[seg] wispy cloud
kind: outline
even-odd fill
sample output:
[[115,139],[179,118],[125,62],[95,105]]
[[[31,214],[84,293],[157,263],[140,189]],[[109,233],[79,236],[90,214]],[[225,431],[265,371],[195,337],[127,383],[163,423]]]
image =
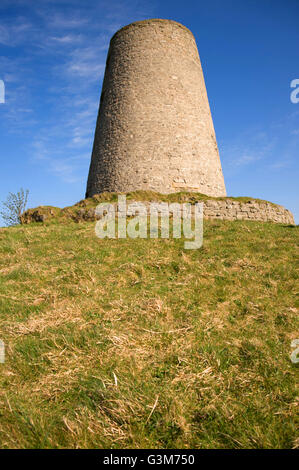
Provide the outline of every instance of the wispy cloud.
[[120,27],[132,21],[152,16],[152,9],[147,2],[132,0],[112,4],[106,0],[96,0],[87,3],[76,0],[42,0],[38,2],[31,0],[1,0],[1,14],[5,19],[5,7],[20,6],[26,14],[17,18],[14,22],[4,21],[0,27],[0,44],[10,48],[21,48],[19,52],[5,62],[0,58],[0,73],[7,83],[7,105],[1,112],[6,116],[2,124],[7,126],[8,132],[23,132],[28,128],[35,137],[28,152],[31,153],[30,161],[32,165],[40,165],[67,183],[74,183],[85,178],[91,151],[100,93],[101,83],[104,73],[107,52],[111,35]]
[[253,167],[257,164],[266,167],[270,170],[277,170],[291,167],[295,163],[298,158],[299,138],[299,131],[296,129],[290,132],[290,128],[294,127],[298,118],[298,112],[285,115],[281,120],[269,123],[264,129],[257,128],[249,130],[238,136],[232,141],[219,144],[222,161],[224,165],[228,176],[237,174],[238,172],[243,171],[243,167]]
[[75,183],[79,181],[83,182],[86,176],[82,169],[86,170],[86,164],[90,157],[90,153],[80,153],[74,152],[71,156],[65,157],[60,147],[60,149],[46,138],[41,138],[34,141],[32,145],[33,151],[31,162],[35,165],[41,165],[48,172],[58,177],[63,181],[67,183]]
[[250,132],[246,132],[241,136],[240,136],[233,142],[227,143],[222,146],[221,153],[222,158],[228,166],[236,168],[246,165],[250,165],[269,156],[271,151],[275,145],[275,139],[269,138],[268,133],[255,130]]
[[291,166],[292,162],[291,160],[286,159],[282,160],[284,159],[281,160],[276,162],[272,164],[270,164],[270,168],[274,170],[280,170],[285,168],[289,168]]
[[81,28],[89,23],[89,19],[85,17],[75,16],[76,15],[70,16],[63,15],[59,14],[57,14],[49,18],[48,23],[48,27],[55,29],[59,29],[63,30],[70,29],[76,29]]
[[105,69],[105,61],[103,51],[106,53],[107,48],[106,44],[101,44],[98,46],[93,46],[77,49],[73,51],[70,55],[70,60],[66,62],[65,67],[66,72],[71,75],[76,75],[76,78],[81,77],[90,81],[99,80],[100,77],[102,77]]
[[68,35],[50,37],[49,40],[57,43],[60,45],[64,45],[62,44],[69,45],[73,45],[82,42],[84,38],[83,35],[79,34],[79,35],[72,34],[68,34]]

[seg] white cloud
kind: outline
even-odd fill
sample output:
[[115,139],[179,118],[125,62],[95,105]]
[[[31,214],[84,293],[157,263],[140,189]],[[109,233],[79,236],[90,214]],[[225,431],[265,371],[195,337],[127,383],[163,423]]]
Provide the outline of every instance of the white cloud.
[[275,143],[273,139],[269,139],[268,135],[264,132],[254,132],[250,134],[244,135],[232,143],[224,145],[221,149],[221,156],[228,166],[239,167],[253,164],[258,161],[266,158],[270,155],[271,151],[274,147]]
[[224,143],[219,145],[220,154],[227,176],[231,176],[243,170],[244,166],[250,167],[259,166],[263,166],[270,170],[279,170],[285,168],[290,168],[298,158],[298,141],[297,137],[299,133],[297,129],[290,131],[298,122],[298,112],[290,113],[279,120],[280,121],[271,122],[263,129],[258,128],[249,130],[240,135],[233,141]]
[[33,25],[24,18],[20,17],[15,19],[14,19],[13,23],[0,24],[0,44],[11,47],[18,45],[23,43],[30,38],[33,33]]
[[283,160],[277,161],[274,163],[270,165],[270,168],[274,170],[279,170],[284,168],[288,168],[290,166],[291,162],[292,161],[285,159],[287,160]]
[[52,37],[50,37],[50,40],[59,44],[62,45],[62,44],[71,45],[78,43],[80,43],[83,39],[83,35],[68,34],[68,35]]
[[78,28],[86,25],[89,21],[89,19],[87,18],[76,16],[68,17],[65,15],[56,14],[48,19],[48,27],[55,29],[63,29],[61,30],[70,29],[78,29]]
[[42,0],[38,2],[31,0],[1,0],[1,15],[5,20],[5,10],[3,2],[8,6],[26,5],[27,17],[19,17],[13,24],[3,21],[0,27],[0,43],[12,47],[20,47],[20,54],[4,63],[0,56],[0,63],[10,85],[7,93],[8,99],[6,108],[2,110],[5,116],[9,132],[23,132],[31,127],[31,135],[38,135],[38,139],[34,139],[32,146],[31,163],[42,167],[67,182],[81,181],[88,169],[88,161],[90,157],[100,95],[101,82],[105,68],[106,56],[111,36],[122,26],[136,20],[151,16],[152,6],[143,8],[144,1],[131,0],[111,3],[106,0],[96,0],[86,3],[81,0]]
[[0,44],[8,45],[9,43],[10,33],[9,35],[9,30],[8,28],[3,26],[4,25],[0,25]]

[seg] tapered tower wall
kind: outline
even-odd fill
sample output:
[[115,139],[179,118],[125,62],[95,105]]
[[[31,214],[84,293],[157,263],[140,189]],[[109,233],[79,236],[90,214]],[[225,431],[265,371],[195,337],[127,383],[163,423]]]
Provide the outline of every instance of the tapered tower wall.
[[174,21],[157,19],[152,19],[131,24],[119,30],[111,40],[106,65],[86,193],[87,198],[103,191],[128,192],[134,190],[151,190],[163,193],[169,193],[179,191],[195,191],[214,196],[225,196],[226,192],[213,124],[200,60],[194,36],[186,27]]

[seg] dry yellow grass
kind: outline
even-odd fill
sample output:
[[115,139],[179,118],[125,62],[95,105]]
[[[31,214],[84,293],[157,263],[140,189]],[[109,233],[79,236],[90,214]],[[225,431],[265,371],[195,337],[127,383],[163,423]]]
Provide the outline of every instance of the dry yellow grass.
[[6,345],[6,363],[0,365],[0,446],[22,448],[64,448],[69,447],[144,448],[287,448],[299,446],[296,431],[296,412],[298,403],[295,385],[296,365],[290,361],[290,341],[298,336],[298,289],[296,265],[298,228],[264,223],[205,221],[204,246],[199,250],[185,251],[182,240],[98,240],[94,234],[94,223],[35,225],[0,230],[0,337]]

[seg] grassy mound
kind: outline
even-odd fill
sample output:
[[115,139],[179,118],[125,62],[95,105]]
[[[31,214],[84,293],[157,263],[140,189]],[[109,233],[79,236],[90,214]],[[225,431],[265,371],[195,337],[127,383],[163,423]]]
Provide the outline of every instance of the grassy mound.
[[[90,198],[84,199],[80,201],[72,206],[61,208],[50,206],[40,206],[36,208],[27,210],[23,217],[24,223],[40,222],[51,223],[62,223],[72,221],[78,221],[82,220],[82,213],[84,213],[84,218],[88,219],[88,210],[94,210],[99,203],[105,202],[109,202],[113,203],[118,201],[118,195],[122,193],[112,193],[104,192]],[[255,202],[273,204],[267,201],[246,197],[214,197],[205,195],[200,193],[188,192],[181,192],[169,194],[163,194],[150,191],[134,191],[126,193],[127,201],[156,201],[172,203],[173,202],[183,203],[187,202],[193,204],[197,202],[211,200],[230,200],[245,203],[250,201]],[[94,218],[92,214],[90,218]]]
[[0,230],[0,337],[6,346],[6,362],[0,365],[0,447],[33,448],[97,447],[106,448],[289,448],[297,446],[295,421],[296,407],[295,374],[298,370],[290,359],[292,339],[298,338],[298,314],[294,296],[298,289],[295,259],[299,228],[273,224],[239,221],[206,221],[204,225],[204,245],[200,250],[184,251],[184,240],[146,239],[100,240],[94,236],[94,223],[34,224]]

